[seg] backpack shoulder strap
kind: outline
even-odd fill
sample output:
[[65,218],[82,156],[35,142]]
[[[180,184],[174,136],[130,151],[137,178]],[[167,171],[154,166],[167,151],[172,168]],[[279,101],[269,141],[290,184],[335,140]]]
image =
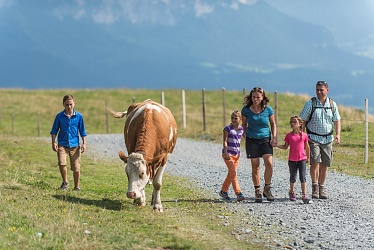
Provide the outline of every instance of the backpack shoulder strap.
[[329,98],[330,105],[333,116],[334,114],[334,103],[333,99]]
[[312,102],[312,109],[308,119],[308,121],[310,121],[314,112],[316,108],[317,102],[316,97],[313,97],[311,98]]

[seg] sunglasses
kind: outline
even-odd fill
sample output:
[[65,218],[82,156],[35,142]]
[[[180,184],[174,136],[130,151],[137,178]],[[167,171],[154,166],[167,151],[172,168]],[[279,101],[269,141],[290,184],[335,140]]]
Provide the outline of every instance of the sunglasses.
[[319,81],[318,80],[317,85],[323,85],[327,86],[329,84],[325,81]]
[[264,90],[260,87],[254,87],[252,90],[252,92],[261,92]]

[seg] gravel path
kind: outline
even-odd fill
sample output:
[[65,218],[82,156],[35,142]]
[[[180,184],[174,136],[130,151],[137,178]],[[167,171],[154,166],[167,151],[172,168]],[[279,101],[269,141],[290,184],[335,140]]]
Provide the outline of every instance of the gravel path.
[[[325,200],[316,200],[311,204],[304,204],[299,200],[295,202],[288,201],[289,179],[288,167],[286,162],[274,160],[273,187],[272,191],[275,198],[275,202],[254,203],[254,190],[251,179],[250,163],[248,159],[242,157],[238,169],[239,181],[243,193],[248,199],[242,202],[231,201],[227,204],[230,213],[247,215],[241,221],[233,220],[229,217],[224,217],[227,223],[236,223],[237,238],[245,234],[255,234],[255,240],[273,249],[374,249],[374,200],[373,196],[374,186],[373,179],[369,180],[345,175],[337,173],[329,172],[326,186],[329,199]],[[165,171],[170,174],[194,179],[198,185],[208,191],[207,198],[219,199],[218,193],[227,173],[226,167],[221,157],[221,145],[215,143],[199,142],[183,138],[179,138],[173,154],[169,157],[169,161]],[[112,134],[108,135],[88,135],[87,140],[89,150],[96,158],[118,159],[117,150],[125,150],[123,135],[119,134]],[[309,172],[307,178],[308,197],[310,197],[311,189]],[[295,186],[298,198],[300,197],[300,184],[298,180]],[[235,197],[231,187],[228,195]]]

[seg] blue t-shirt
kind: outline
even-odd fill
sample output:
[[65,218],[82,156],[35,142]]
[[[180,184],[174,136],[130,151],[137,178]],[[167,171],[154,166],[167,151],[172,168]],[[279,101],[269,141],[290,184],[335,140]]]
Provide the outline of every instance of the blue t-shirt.
[[87,136],[86,132],[83,117],[79,112],[74,111],[74,114],[70,118],[66,116],[64,111],[62,111],[56,115],[50,134],[57,135],[58,132],[58,144],[65,147],[72,148],[79,146],[79,133],[81,137]]
[[267,105],[263,111],[259,114],[254,113],[251,109],[246,106],[243,107],[241,111],[242,116],[246,117],[247,125],[246,131],[246,135],[248,138],[257,139],[271,138],[271,133],[269,125],[269,117],[275,113],[271,107]]

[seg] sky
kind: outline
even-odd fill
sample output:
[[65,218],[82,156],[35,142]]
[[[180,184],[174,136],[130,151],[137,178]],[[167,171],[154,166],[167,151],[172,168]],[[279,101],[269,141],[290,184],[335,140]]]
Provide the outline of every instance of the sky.
[[374,59],[374,0],[309,0],[264,0],[279,10],[290,15],[307,22],[325,26],[332,32],[336,42],[340,47],[364,56]]

